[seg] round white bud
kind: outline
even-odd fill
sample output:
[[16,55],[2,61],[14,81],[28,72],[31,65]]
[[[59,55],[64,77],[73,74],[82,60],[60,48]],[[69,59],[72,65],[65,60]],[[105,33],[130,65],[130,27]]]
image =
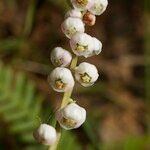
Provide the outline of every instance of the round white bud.
[[78,66],[75,68],[75,77],[78,82],[83,86],[86,87],[88,87],[94,84],[98,78],[99,76],[97,68],[93,65],[89,63],[84,62],[82,63]]
[[33,135],[35,139],[38,143],[41,143],[45,145],[51,145],[55,143],[57,139],[57,134],[55,128],[49,125],[45,124],[41,124],[39,128],[35,131],[34,131]]
[[60,92],[64,92],[68,91],[72,89],[74,85],[74,79],[70,70],[66,68],[60,67],[58,67],[54,69],[49,76],[48,79],[49,84],[50,84],[55,91]]
[[78,18],[82,19],[82,15],[83,16],[81,12],[82,11],[80,11],[76,9],[72,9],[70,10],[66,13],[65,18],[71,17],[74,18]]
[[94,0],[71,0],[71,2],[74,8],[82,11],[85,10],[86,10],[90,7],[91,7],[93,2],[92,1]]
[[84,32],[85,30],[85,26],[83,22],[80,18],[76,18],[71,17],[67,18],[62,24],[61,27],[64,34],[69,38],[71,38],[75,33],[80,32]]
[[92,3],[91,8],[90,6],[88,10],[95,15],[101,15],[106,9],[108,4],[108,0],[93,0],[93,5]]
[[62,128],[67,129],[65,130],[75,129],[79,127],[85,122],[86,118],[86,110],[75,103],[74,102],[69,104],[68,105],[61,109],[57,111],[56,116],[56,118]]
[[70,63],[72,59],[72,56],[70,52],[60,47],[57,47],[52,50],[50,58],[53,64],[54,65],[60,67],[67,67]]

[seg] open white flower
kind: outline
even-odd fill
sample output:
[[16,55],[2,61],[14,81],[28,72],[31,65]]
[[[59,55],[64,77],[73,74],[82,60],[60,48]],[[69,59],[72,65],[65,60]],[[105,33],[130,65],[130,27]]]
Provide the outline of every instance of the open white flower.
[[83,16],[81,12],[82,11],[80,11],[76,9],[72,9],[70,10],[66,13],[65,18],[71,17],[74,18],[78,18],[82,19],[82,15]]
[[71,38],[75,33],[80,32],[84,32],[85,30],[85,26],[83,22],[80,18],[76,18],[71,17],[67,18],[62,24],[61,27],[64,34],[69,38]]
[[45,124],[41,124],[39,128],[33,133],[33,135],[36,141],[45,145],[51,145],[55,143],[57,139],[57,134],[55,128],[49,125]]
[[51,53],[51,57],[50,57],[53,64],[53,65],[61,67],[65,67],[69,65],[72,59],[72,56],[70,52],[60,47],[56,47],[56,49],[55,47]]
[[54,69],[49,76],[48,79],[49,84],[50,84],[55,91],[60,92],[64,92],[68,91],[73,88],[74,84],[74,79],[70,70],[66,68],[60,67],[58,67]]
[[91,7],[92,3],[93,0],[71,0],[71,2],[74,8],[76,9],[83,10],[81,11],[86,10],[90,7]]
[[75,55],[76,54],[78,56],[84,56],[85,58],[90,57],[96,55],[98,55],[102,50],[102,43],[96,38],[92,37],[89,35],[85,33],[76,33],[70,40],[70,44],[71,48]]
[[108,4],[108,0],[93,0],[93,5],[92,3],[91,8],[90,6],[88,10],[95,15],[101,15],[106,9]]
[[82,63],[78,66],[75,68],[75,77],[78,82],[83,86],[86,87],[88,87],[94,84],[98,78],[99,76],[97,68],[93,65],[89,63],[84,62]]
[[86,118],[86,113],[85,109],[81,107],[75,103],[71,103],[69,104],[63,108],[57,111],[56,116],[56,118],[62,128],[67,129],[65,130],[75,129],[79,127],[85,122]]
[[86,57],[86,58],[91,56],[93,49],[94,45],[93,47],[93,40],[91,36],[85,33],[77,33],[73,36],[72,37],[70,41],[70,45],[72,49],[72,50],[74,53],[75,54],[78,56],[82,56]]

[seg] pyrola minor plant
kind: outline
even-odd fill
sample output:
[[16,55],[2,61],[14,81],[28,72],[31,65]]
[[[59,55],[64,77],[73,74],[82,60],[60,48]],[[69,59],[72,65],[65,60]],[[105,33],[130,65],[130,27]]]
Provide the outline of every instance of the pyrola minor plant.
[[[65,35],[70,41],[71,53],[65,49],[61,47],[56,47],[52,50],[50,58],[52,63],[56,68],[52,71],[48,77],[48,82],[51,87],[57,92],[64,92],[64,95],[61,106],[56,112],[55,118],[56,116],[57,126],[66,130],[75,129],[79,127],[85,122],[86,118],[86,110],[82,107],[77,104],[71,97],[72,92],[75,84],[75,80],[83,86],[86,87],[92,86],[97,80],[99,76],[96,66],[87,62],[83,62],[77,65],[78,57],[82,56],[86,58],[94,56],[99,54],[102,50],[102,43],[96,38],[89,35],[85,32],[85,25],[92,26],[96,23],[96,15],[101,15],[106,9],[108,4],[108,0],[71,0],[72,6],[73,4],[73,9],[69,10],[66,14],[65,19],[61,26],[62,31]],[[60,133],[53,127],[47,124],[41,124],[33,134],[36,141],[46,145],[50,145],[50,149],[56,150],[58,145],[61,133]]]

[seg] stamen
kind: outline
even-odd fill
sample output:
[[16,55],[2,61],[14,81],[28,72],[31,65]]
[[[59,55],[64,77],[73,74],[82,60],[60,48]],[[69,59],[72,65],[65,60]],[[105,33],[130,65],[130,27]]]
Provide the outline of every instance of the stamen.
[[72,35],[77,31],[75,27],[71,27],[65,32],[69,35]]
[[88,0],[76,0],[77,3],[83,6],[86,6],[88,4]]
[[81,75],[81,80],[85,83],[90,83],[90,82],[92,78],[86,73],[85,73]]
[[69,119],[63,118],[62,120],[63,124],[65,124],[68,128],[72,128],[75,127],[76,123],[77,124],[73,119]]
[[55,85],[58,89],[62,89],[66,86],[65,85],[61,80],[62,79],[59,79],[55,81]]
[[77,43],[76,51],[82,52],[88,49],[88,46],[84,46]]
[[55,64],[58,64],[56,65],[61,66],[63,64],[62,59],[56,59],[54,60]]

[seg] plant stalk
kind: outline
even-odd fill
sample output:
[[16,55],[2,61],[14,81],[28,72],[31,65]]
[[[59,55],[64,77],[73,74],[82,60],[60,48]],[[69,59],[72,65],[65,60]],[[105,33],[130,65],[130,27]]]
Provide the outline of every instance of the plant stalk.
[[[73,88],[69,91],[65,92],[62,100],[61,107],[61,108],[65,107],[68,103],[70,99],[73,89]],[[59,125],[58,130],[59,132],[57,134],[57,140],[55,144],[51,146],[50,146],[48,150],[57,150],[58,145],[61,137],[61,130]],[[78,58],[77,56],[73,56],[75,57],[73,58],[70,66],[70,70],[74,71],[75,67],[77,66]]]

